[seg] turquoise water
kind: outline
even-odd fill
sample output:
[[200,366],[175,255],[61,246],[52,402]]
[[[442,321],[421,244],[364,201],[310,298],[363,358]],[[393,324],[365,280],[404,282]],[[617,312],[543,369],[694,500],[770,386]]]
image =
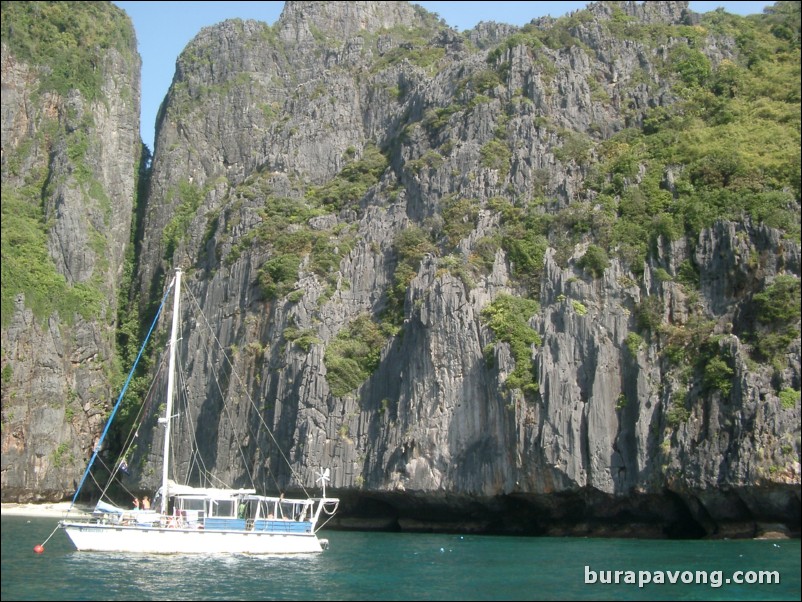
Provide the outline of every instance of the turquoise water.
[[[762,600],[800,600],[800,541],[669,541],[565,538],[544,538],[348,532],[325,532],[331,548],[322,554],[281,558],[237,556],[218,558],[199,556],[152,556],[74,552],[62,531],[56,533],[39,556],[32,549],[47,538],[58,521],[53,518],[2,517],[2,586],[0,597],[3,601],[20,600],[581,600],[611,599]],[[780,584],[726,584],[740,570],[747,579],[759,579],[759,570],[779,573]],[[626,584],[627,570],[635,580],[662,574],[666,584]],[[704,574],[708,584],[682,584],[682,579]],[[619,570],[619,585],[599,582]],[[720,570],[721,586],[714,588],[715,572]],[[679,583],[667,583],[672,573]]]

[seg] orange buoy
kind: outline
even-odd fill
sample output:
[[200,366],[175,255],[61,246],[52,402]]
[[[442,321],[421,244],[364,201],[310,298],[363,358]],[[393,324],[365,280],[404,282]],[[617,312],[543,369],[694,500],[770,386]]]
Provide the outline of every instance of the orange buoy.
[[38,544],[36,545],[35,545],[33,549],[35,553],[40,554],[44,552],[44,548],[42,545]]

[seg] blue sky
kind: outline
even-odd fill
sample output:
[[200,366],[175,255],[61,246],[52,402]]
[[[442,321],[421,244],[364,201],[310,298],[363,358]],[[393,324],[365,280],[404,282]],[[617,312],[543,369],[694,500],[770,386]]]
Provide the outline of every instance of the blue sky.
[[[154,130],[157,111],[168,90],[174,74],[176,59],[191,39],[203,28],[231,18],[256,19],[272,24],[277,20],[284,5],[283,1],[163,1],[142,0],[113,2],[130,16],[135,27],[142,61],[142,140],[153,150]],[[461,31],[472,28],[481,21],[493,21],[522,26],[537,17],[547,15],[558,17],[586,6],[589,2],[575,1],[542,2],[538,1],[425,1],[413,2],[438,15],[449,25]],[[729,12],[742,15],[761,13],[764,7],[774,5],[774,1],[690,1],[690,9],[703,13],[722,6]]]

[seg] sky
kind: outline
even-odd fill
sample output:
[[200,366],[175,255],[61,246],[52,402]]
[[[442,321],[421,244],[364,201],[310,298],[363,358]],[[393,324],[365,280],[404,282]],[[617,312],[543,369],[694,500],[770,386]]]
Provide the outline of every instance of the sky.
[[[154,149],[154,131],[157,112],[171,84],[178,55],[203,27],[210,26],[231,18],[254,19],[273,24],[280,15],[285,2],[279,1],[174,1],[139,0],[113,2],[128,14],[135,27],[142,64],[142,106],[141,125],[142,139],[150,149]],[[462,31],[470,29],[482,21],[493,21],[521,26],[540,16],[558,17],[585,7],[589,2],[577,1],[413,1],[430,12],[436,13],[450,26]],[[693,1],[689,3],[692,10],[702,13],[721,7],[731,13],[743,15],[761,13],[766,6],[774,5],[773,1]]]

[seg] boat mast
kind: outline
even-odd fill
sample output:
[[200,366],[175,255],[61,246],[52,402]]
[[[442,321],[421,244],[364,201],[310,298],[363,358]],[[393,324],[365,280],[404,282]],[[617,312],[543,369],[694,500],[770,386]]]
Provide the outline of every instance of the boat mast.
[[166,515],[168,508],[168,464],[170,448],[171,425],[173,406],[175,371],[175,360],[177,344],[177,336],[179,316],[181,276],[182,272],[180,268],[176,270],[175,287],[171,337],[170,342],[168,378],[166,408],[166,413],[164,418],[165,426],[162,480],[161,513]]

